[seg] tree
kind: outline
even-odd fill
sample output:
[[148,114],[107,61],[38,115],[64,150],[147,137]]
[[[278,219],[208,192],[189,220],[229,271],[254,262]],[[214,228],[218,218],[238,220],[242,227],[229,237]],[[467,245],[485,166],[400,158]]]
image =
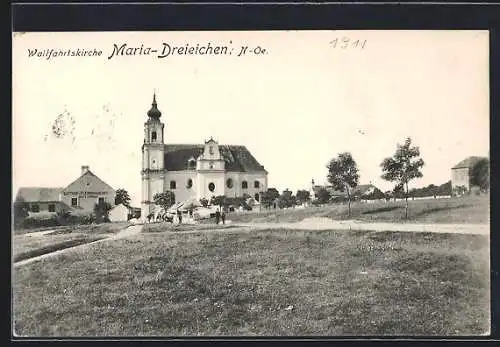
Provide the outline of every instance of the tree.
[[162,193],[158,193],[153,196],[153,198],[155,205],[159,205],[160,206],[164,209],[166,210],[170,207],[175,203],[175,196],[174,192],[170,191],[166,191]]
[[17,225],[23,221],[23,220],[29,216],[29,206],[27,202],[26,204],[25,199],[18,197],[14,203],[13,209],[14,219],[14,224]]
[[408,184],[412,179],[424,177],[420,169],[424,166],[424,162],[422,158],[420,158],[420,151],[418,147],[414,146],[412,148],[412,139],[408,137],[403,145],[397,144],[397,149],[393,157],[386,158],[382,161],[381,165],[383,173],[381,177],[385,180],[396,183],[395,189],[395,193],[402,191],[405,199],[405,219],[408,219]]
[[261,200],[260,202],[263,207],[268,208],[269,208],[275,204],[280,195],[278,191],[274,188],[270,188],[266,191],[261,193]]
[[448,195],[452,195],[452,187],[451,180],[439,186],[437,190],[437,195],[444,196]]
[[115,201],[115,205],[123,204],[125,206],[129,207],[130,205],[130,201],[131,199],[128,193],[125,189],[121,189],[121,188],[116,190]]
[[386,201],[390,201],[390,200],[393,196],[393,192],[389,190],[390,191],[387,191],[384,193]]
[[268,189],[268,190],[262,193],[261,196],[261,203],[263,207],[268,208],[269,208],[274,205],[275,202],[278,197],[279,199],[279,191],[278,193],[275,189],[273,190]]
[[110,211],[112,207],[110,206],[112,205],[107,202],[99,202],[94,205],[94,209],[93,210],[96,222],[98,223],[109,222],[109,211]]
[[285,189],[278,199],[278,205],[280,208],[291,207],[295,205],[296,204],[296,200],[295,196],[293,196],[291,191]]
[[357,165],[351,154],[347,152],[338,154],[337,158],[332,158],[327,166],[328,172],[328,182],[337,190],[346,193],[348,202],[348,218],[351,214],[351,192],[358,185],[359,177]]
[[299,203],[302,204],[307,202],[310,201],[310,192],[306,190],[298,190],[296,194],[296,198]]
[[331,195],[329,191],[324,187],[320,187],[317,191],[315,195],[316,195],[316,202],[320,204],[324,204],[330,201]]
[[489,160],[485,158],[477,162],[473,167],[471,171],[471,185],[479,187],[483,191],[489,191]]

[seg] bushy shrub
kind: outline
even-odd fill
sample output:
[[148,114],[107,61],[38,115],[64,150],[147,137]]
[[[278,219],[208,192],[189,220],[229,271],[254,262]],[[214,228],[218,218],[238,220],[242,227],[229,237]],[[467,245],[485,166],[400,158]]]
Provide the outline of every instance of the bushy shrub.
[[101,202],[94,205],[94,215],[93,213],[96,222],[100,223],[105,222],[110,222],[109,217],[109,212],[112,208],[110,204],[106,202]]
[[95,223],[96,219],[94,214],[86,212],[84,213],[80,213],[76,211],[61,211],[57,213],[47,212],[29,213],[29,216],[17,221],[14,228],[27,229],[51,227],[70,225],[85,225]]
[[66,211],[58,213],[57,217],[60,225],[72,225],[91,224],[95,222],[95,217],[93,213],[85,212],[69,211]]
[[54,227],[59,225],[57,217],[55,213],[41,212],[39,213],[33,213],[31,214],[19,223],[19,227],[25,229],[45,227]]

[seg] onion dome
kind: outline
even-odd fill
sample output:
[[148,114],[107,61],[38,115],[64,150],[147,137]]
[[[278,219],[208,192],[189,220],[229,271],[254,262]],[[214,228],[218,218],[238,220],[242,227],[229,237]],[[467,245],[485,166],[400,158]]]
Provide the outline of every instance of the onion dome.
[[151,109],[147,112],[148,117],[157,119],[161,117],[161,112],[158,110],[156,100],[155,94],[154,93],[152,105]]

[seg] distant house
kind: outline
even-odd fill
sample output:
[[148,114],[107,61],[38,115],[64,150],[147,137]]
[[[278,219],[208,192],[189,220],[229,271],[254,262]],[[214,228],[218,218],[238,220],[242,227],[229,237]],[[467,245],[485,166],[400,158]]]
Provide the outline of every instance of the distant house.
[[[351,193],[351,199],[359,198],[364,199],[369,198],[373,195],[373,198],[383,198],[384,195],[378,188],[371,184],[367,184],[363,185],[358,185]],[[336,200],[341,200],[347,197],[347,193],[339,191],[335,189],[329,185],[324,186],[320,185],[313,185],[311,192],[312,192],[311,196],[316,197],[318,193],[319,189],[325,188],[330,194],[331,200],[335,201]],[[311,182],[314,184],[314,181]]]
[[114,189],[90,171],[89,166],[81,166],[81,175],[73,182],[66,187],[62,192],[62,200],[73,209],[84,213],[93,211],[94,206],[96,203],[105,202],[109,203],[110,205],[114,205],[114,199],[116,193]]
[[339,191],[333,188],[332,186],[328,185],[322,186],[324,185],[314,185],[312,188],[312,192],[314,193],[310,195],[313,196],[315,199],[318,195],[318,191],[323,188],[327,190],[330,194],[331,199],[333,199],[343,197],[345,196],[345,193]]
[[[457,164],[451,169],[451,174],[452,192],[464,193],[471,190],[471,175],[473,167],[480,161],[488,158],[477,156],[470,156],[461,161]],[[458,192],[463,188],[464,192]]]
[[363,185],[359,185],[354,189],[352,193],[352,197],[356,198],[365,199],[381,199],[385,197],[385,196],[382,191],[375,186],[371,184],[365,184]]
[[78,213],[88,213],[92,212],[95,204],[101,202],[107,202],[114,206],[115,190],[89,170],[89,166],[81,166],[81,176],[66,187],[60,188],[34,187],[21,187],[16,197],[16,202],[26,202],[30,212],[34,213],[39,212],[57,212],[66,210]]

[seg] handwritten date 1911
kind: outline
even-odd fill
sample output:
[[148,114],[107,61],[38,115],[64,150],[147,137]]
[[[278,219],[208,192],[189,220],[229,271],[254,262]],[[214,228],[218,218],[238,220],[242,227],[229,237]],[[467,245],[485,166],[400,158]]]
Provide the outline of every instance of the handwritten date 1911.
[[364,49],[366,45],[367,41],[368,40],[360,40],[358,39],[354,40],[348,37],[344,37],[340,38],[336,38],[329,42],[330,44],[333,48],[348,49]]

